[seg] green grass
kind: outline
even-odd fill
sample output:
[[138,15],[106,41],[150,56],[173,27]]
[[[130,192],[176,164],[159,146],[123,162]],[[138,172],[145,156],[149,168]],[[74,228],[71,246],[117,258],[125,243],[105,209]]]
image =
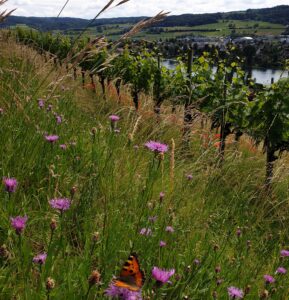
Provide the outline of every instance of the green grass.
[[[220,299],[227,299],[227,287],[234,285],[243,289],[252,286],[245,299],[257,299],[266,287],[271,299],[286,299],[288,295],[287,283],[288,275],[274,275],[278,266],[289,267],[289,260],[281,260],[279,251],[288,247],[288,168],[284,161],[277,165],[272,196],[268,196],[263,188],[264,172],[264,156],[260,153],[252,152],[248,146],[249,142],[245,138],[237,150],[234,144],[228,146],[225,163],[221,168],[216,166],[217,156],[213,138],[205,149],[201,140],[202,133],[199,128],[194,128],[189,148],[183,148],[181,142],[181,127],[173,122],[168,114],[163,114],[160,124],[154,116],[143,112],[132,142],[128,138],[139,117],[129,105],[119,105],[110,93],[105,101],[98,89],[96,94],[80,89],[80,82],[67,78],[64,71],[55,70],[30,49],[10,43],[1,42],[0,53],[0,106],[5,111],[0,116],[0,169],[2,177],[15,177],[18,181],[17,191],[9,196],[2,185],[0,193],[0,245],[5,244],[9,253],[9,257],[0,256],[0,299],[76,299],[85,299],[89,288],[88,278],[93,269],[101,273],[101,283],[90,289],[87,299],[104,299],[103,293],[114,275],[118,276],[123,263],[131,251],[136,251],[147,278],[143,290],[144,299],[182,299],[186,296],[190,299],[211,299],[214,291]],[[177,275],[171,278],[172,283],[157,288],[150,273],[153,266],[176,270]],[[159,140],[168,144],[170,148],[162,160],[143,146],[149,140]],[[72,198],[71,208],[62,215],[50,207],[48,200],[58,197]],[[11,226],[9,218],[17,215],[28,215],[27,225],[20,239]],[[46,263],[40,268],[32,262],[33,256],[44,251],[48,253]],[[119,135],[113,131],[108,116],[113,113],[122,117],[117,125],[120,130]],[[171,141],[172,137],[176,144],[173,178],[171,175]],[[264,273],[276,276],[276,283],[265,287],[263,277]],[[46,133],[59,135],[60,139],[56,144],[49,144],[44,137]],[[55,287],[48,296],[45,285],[47,277],[55,279]],[[44,98],[46,105],[52,104],[52,111],[38,108],[37,98]],[[139,234],[140,228],[151,228],[153,234],[147,237]],[[51,238],[50,221],[56,218],[57,228]],[[63,123],[57,124],[53,112],[63,117]],[[165,231],[165,226],[173,226],[175,231],[171,234]],[[161,249],[158,243],[162,240],[168,244]],[[159,198],[159,192],[166,193],[162,202]],[[99,232],[99,238],[96,242],[93,238],[95,232]],[[151,104],[148,99],[142,106],[149,108]],[[67,144],[67,150],[60,149],[59,144]],[[150,216],[157,216],[156,222],[149,221]],[[70,191],[73,185],[77,190],[73,196]],[[192,174],[193,180],[187,180],[186,174]],[[221,267],[221,273],[214,272],[217,266]],[[196,258],[201,261],[200,265],[193,264]],[[239,238],[236,233],[239,227],[242,233]],[[223,279],[222,285],[217,284],[217,279]]]

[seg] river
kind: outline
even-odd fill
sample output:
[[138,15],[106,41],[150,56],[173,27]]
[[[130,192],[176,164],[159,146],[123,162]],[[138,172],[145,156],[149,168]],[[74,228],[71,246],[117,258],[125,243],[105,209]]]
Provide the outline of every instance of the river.
[[[282,77],[288,77],[288,73],[289,72],[276,69],[256,69],[256,68],[252,70],[252,78],[255,78],[257,83],[263,84],[266,85],[271,83],[271,78],[273,78],[275,83],[277,81]],[[169,69],[174,69],[177,63],[175,60],[163,60],[162,62],[163,66],[167,67]],[[215,67],[214,70],[216,69]]]

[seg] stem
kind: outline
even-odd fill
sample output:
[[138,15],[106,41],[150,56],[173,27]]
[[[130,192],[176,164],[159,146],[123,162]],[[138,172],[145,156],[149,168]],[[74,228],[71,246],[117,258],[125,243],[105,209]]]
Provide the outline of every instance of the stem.
[[85,299],[88,299],[89,295],[92,285],[90,284],[86,294],[85,297]]
[[269,191],[270,191],[272,187],[272,180],[273,176],[274,162],[276,159],[275,155],[274,154],[275,151],[269,146],[267,146],[266,155],[266,171],[265,186],[268,192]]

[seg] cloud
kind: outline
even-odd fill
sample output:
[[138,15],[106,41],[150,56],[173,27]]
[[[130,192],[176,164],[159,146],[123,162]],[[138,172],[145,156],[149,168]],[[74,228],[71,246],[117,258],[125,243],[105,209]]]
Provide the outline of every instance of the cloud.
[[[130,0],[130,1],[116,8],[111,8],[101,16],[104,17],[118,17],[141,16],[152,16],[163,10],[171,12],[171,15],[189,13],[199,13],[222,12],[238,10],[244,10],[250,8],[259,8],[276,6],[277,5],[288,4],[288,0],[238,0],[240,1],[224,0],[207,1],[201,0],[168,0]],[[62,7],[66,1],[54,0],[8,0],[4,7],[8,9],[17,8],[14,15],[29,16],[37,16],[48,17],[57,16]],[[109,0],[70,0],[67,5],[61,16],[66,17],[91,18],[95,16],[108,1]]]

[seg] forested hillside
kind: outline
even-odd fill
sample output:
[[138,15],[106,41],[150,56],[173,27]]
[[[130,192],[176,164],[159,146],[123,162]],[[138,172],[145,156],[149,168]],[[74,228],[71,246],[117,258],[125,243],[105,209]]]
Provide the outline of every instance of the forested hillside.
[[[195,26],[215,23],[223,19],[247,20],[262,21],[281,24],[285,25],[289,24],[289,6],[284,5],[271,8],[257,9],[249,9],[245,11],[222,13],[198,14],[187,14],[175,16],[169,16],[164,20],[156,25],[159,27],[186,26]],[[0,25],[0,27],[5,27],[14,26],[18,24],[24,24],[43,31],[54,30],[64,30],[82,28],[86,26],[93,27],[101,25],[116,24],[128,24],[126,23],[134,24],[146,17],[111,18],[98,19],[91,24],[89,24],[89,20],[77,18],[54,18],[32,17],[10,16],[4,24]]]

